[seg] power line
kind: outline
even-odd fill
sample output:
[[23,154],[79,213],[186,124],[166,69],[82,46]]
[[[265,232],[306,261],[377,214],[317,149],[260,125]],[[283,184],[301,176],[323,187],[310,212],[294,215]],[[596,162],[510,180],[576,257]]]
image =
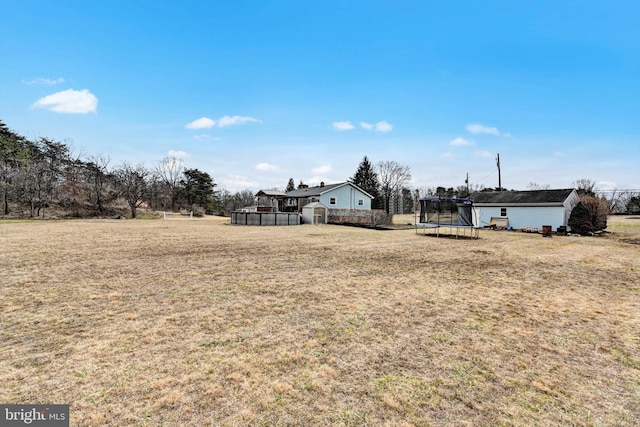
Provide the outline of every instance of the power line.
[[478,184],[483,180],[487,178],[496,172],[494,171],[496,170],[492,170],[492,171],[487,174],[487,175],[480,179],[474,182],[477,184]]

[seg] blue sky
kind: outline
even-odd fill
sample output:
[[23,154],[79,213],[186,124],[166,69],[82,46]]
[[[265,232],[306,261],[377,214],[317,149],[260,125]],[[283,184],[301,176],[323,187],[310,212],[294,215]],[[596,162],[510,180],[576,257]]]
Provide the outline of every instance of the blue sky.
[[640,187],[640,1],[523,1],[519,2],[459,1],[144,1],[66,1],[0,0],[0,117],[12,130],[29,137],[45,136],[70,143],[78,154],[109,156],[114,167],[123,161],[154,167],[165,156],[179,156],[187,167],[208,171],[220,188],[234,190],[285,187],[289,177],[310,184],[348,180],[365,154],[373,162],[392,160],[411,167],[414,188],[463,185],[467,172],[471,183],[497,187],[496,153],[500,153],[503,187],[525,190],[531,181],[554,188],[569,188],[577,178],[596,180],[599,189]]

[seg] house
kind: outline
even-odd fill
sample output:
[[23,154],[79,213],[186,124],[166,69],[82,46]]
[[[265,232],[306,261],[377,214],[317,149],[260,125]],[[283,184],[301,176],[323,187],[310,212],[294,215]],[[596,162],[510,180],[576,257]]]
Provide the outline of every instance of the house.
[[256,211],[277,212],[285,210],[283,208],[282,202],[285,196],[285,193],[275,190],[261,190],[254,195],[258,199],[258,203]]
[[327,214],[328,222],[339,223],[369,223],[371,220],[371,206],[372,196],[351,182],[344,182],[326,185],[322,182],[319,186],[313,187],[303,187],[285,193],[285,199],[283,205],[289,208],[302,212],[303,207],[310,203],[317,202],[325,206],[328,210]]
[[371,200],[374,198],[354,184],[349,182],[345,182],[325,185],[322,181],[319,186],[299,188],[285,193],[285,198],[296,199],[299,212],[304,205],[313,202],[320,202],[328,208],[333,209],[371,210]]
[[488,226],[492,223],[496,225],[516,229],[536,228],[541,229],[543,225],[551,226],[555,230],[561,226],[567,227],[569,217],[574,206],[578,203],[579,199],[575,189],[558,189],[554,190],[514,191],[493,191],[476,193],[472,196],[474,209],[473,218],[473,226]]

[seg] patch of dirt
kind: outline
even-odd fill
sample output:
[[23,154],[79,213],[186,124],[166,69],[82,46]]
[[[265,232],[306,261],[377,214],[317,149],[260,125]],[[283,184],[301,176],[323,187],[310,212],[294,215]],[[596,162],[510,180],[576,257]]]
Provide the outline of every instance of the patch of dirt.
[[640,245],[640,239],[621,239],[622,242],[635,245]]

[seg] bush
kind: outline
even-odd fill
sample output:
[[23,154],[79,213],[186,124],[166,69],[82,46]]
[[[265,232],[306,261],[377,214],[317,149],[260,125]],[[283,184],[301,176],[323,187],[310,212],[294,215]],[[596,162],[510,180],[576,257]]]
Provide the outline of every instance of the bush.
[[581,234],[587,234],[606,229],[607,225],[607,216],[609,213],[609,206],[605,199],[587,195],[580,196],[580,201],[572,210],[568,223],[571,228],[571,232]]

